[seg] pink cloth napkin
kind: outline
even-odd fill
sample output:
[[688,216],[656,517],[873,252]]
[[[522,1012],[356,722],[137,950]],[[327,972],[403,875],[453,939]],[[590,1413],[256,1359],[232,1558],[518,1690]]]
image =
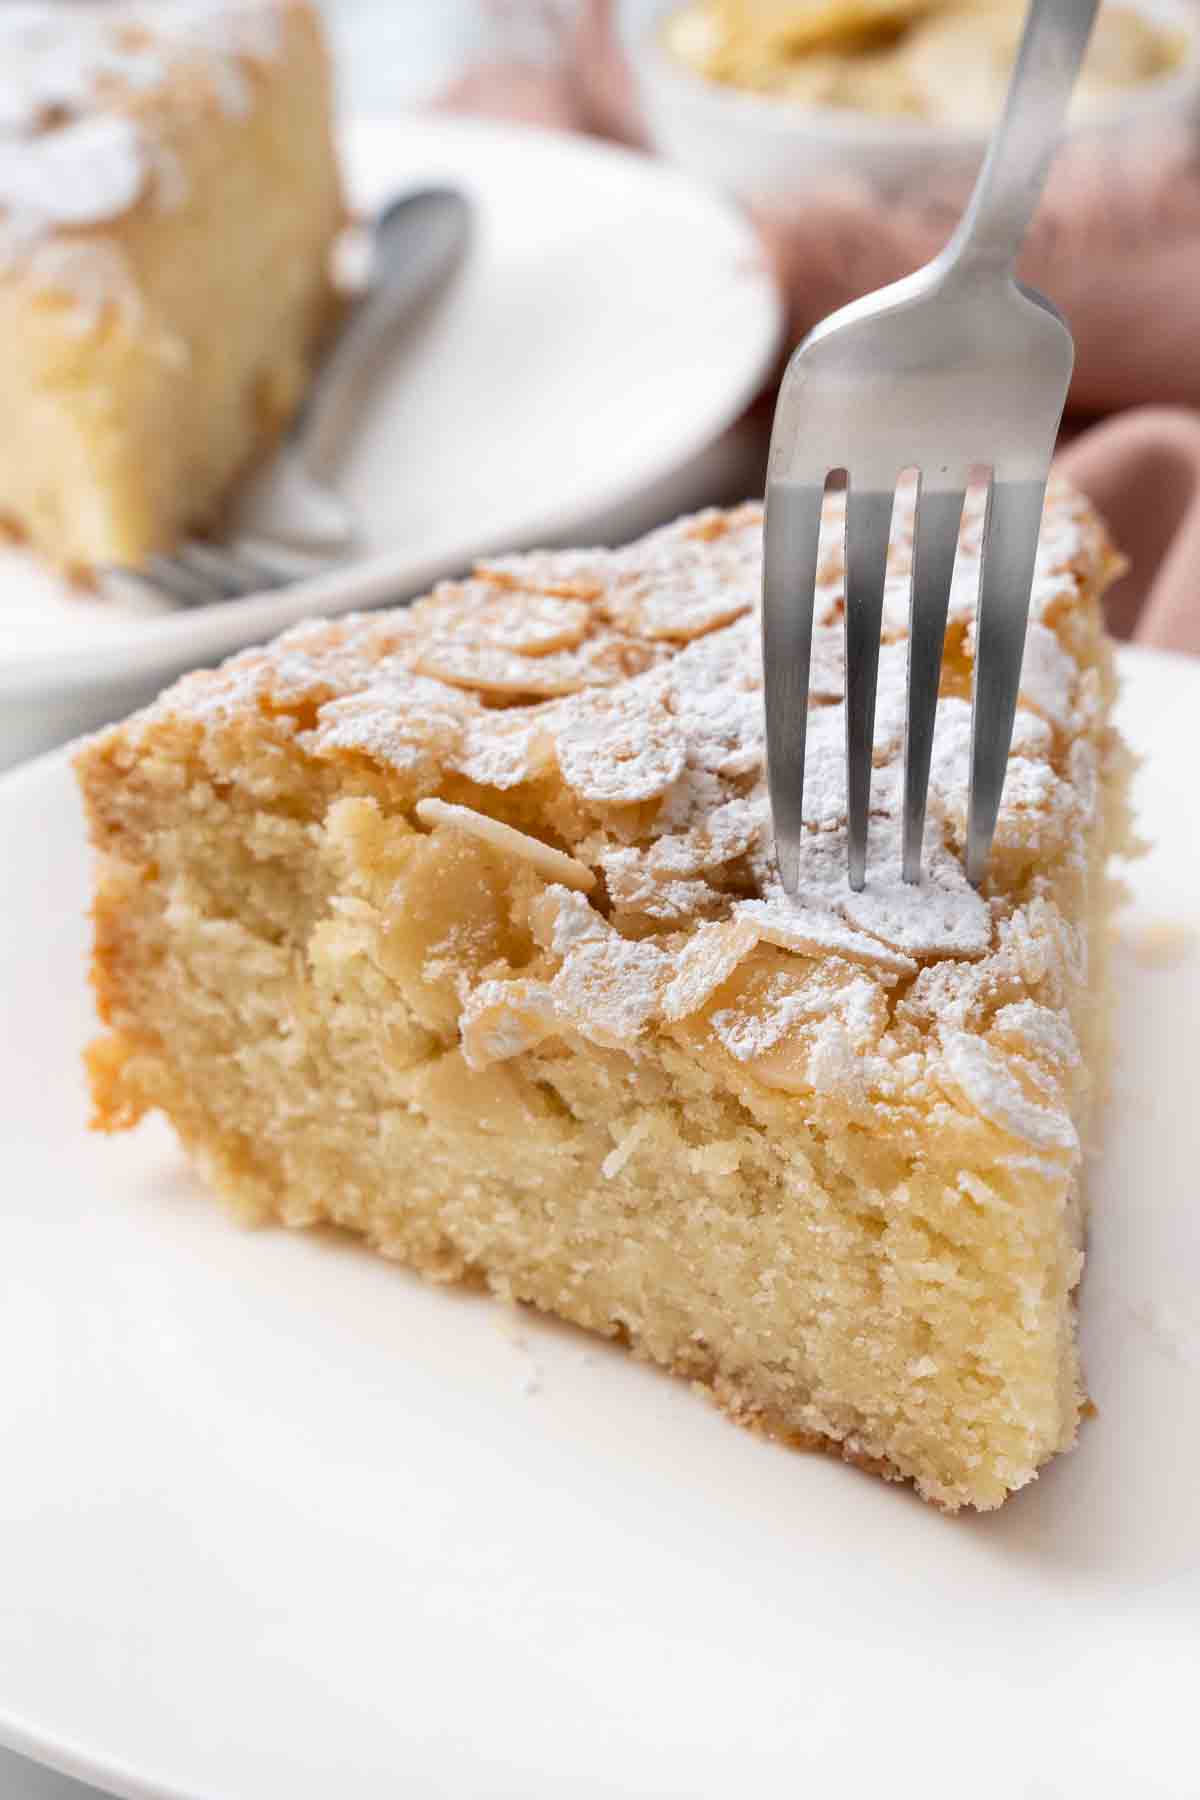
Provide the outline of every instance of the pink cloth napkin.
[[[1192,142],[1162,138],[1149,158],[1060,156],[1023,261],[1022,274],[1051,293],[1071,321],[1079,352],[1060,466],[1103,512],[1131,562],[1130,572],[1109,592],[1107,617],[1114,632],[1144,644],[1200,653],[1200,357],[1195,355],[1194,292],[1200,280],[1200,159]],[[806,202],[793,218],[776,214],[755,219],[785,295],[793,342],[832,308],[921,264],[945,242],[963,196],[927,194],[884,210],[869,194],[849,189]],[[525,11],[557,26],[560,54],[544,64],[497,63],[471,70],[439,102],[446,108],[601,135],[644,148],[633,87],[611,24],[611,0],[582,0],[565,12],[539,0],[526,0]],[[1080,430],[1084,418],[1105,417]]]

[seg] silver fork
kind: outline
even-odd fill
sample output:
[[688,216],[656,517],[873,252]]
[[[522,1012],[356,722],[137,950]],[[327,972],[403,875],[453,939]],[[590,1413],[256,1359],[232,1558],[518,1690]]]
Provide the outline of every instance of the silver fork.
[[1011,742],[1045,485],[1073,365],[1073,342],[1065,323],[1048,299],[1015,281],[1013,267],[1041,190],[1099,0],[1032,0],[1007,100],[966,213],[945,251],[920,271],[835,313],[811,332],[791,358],[779,397],[770,448],[765,523],[763,634],[769,784],[779,870],[786,891],[797,889],[803,841],[803,793],[809,672],[822,499],[830,471],[846,471],[845,604],[845,689],[849,883],[864,887],[884,578],[896,479],[902,470],[918,470],[908,668],[902,865],[905,881],[919,881],[934,724],[949,598],[965,489],[972,467],[991,468],[978,605],[966,867],[971,882],[982,881],[991,847]]
[[165,598],[179,606],[198,606],[283,586],[345,554],[353,545],[357,527],[351,508],[331,484],[338,455],[397,334],[447,280],[461,260],[469,238],[471,211],[467,198],[450,188],[429,188],[403,196],[382,210],[371,230],[371,283],[316,373],[307,398],[275,454],[239,497],[221,544],[190,537],[172,555],[153,555],[139,568],[110,568],[101,573],[107,587]]

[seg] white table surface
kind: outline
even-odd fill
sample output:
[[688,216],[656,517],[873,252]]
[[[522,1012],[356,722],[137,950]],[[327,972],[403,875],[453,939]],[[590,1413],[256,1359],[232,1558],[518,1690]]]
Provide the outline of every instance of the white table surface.
[[[480,47],[485,34],[499,29],[480,0],[325,0],[325,9],[338,55],[343,109],[348,114],[387,114],[437,91]],[[0,1800],[104,1800],[100,1790],[41,1767],[0,1747]],[[736,442],[717,452],[709,466],[716,499],[729,481],[729,470],[755,460],[755,446]],[[536,36],[526,35],[522,48],[536,53]]]

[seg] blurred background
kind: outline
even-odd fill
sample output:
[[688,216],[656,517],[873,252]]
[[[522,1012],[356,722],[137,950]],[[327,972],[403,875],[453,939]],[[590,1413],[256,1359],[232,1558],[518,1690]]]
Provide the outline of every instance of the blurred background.
[[545,22],[536,16],[546,8],[497,7],[480,0],[326,0],[325,13],[339,68],[343,106],[353,114],[387,114],[396,108],[434,100],[485,56],[545,55],[547,44]]
[[[919,266],[944,244],[963,207],[1000,107],[1023,21],[1025,0],[426,0],[328,0],[347,106],[353,113],[428,106],[579,131],[652,152],[733,201],[751,217],[784,305],[783,350],[836,306]],[[1107,599],[1111,628],[1157,648],[1200,651],[1200,611],[1193,574],[1200,556],[1200,306],[1200,9],[1195,0],[1104,0],[1069,122],[1020,270],[1064,311],[1076,338],[1077,364],[1061,440],[1064,468],[1107,515],[1133,566]],[[760,398],[664,503],[719,503],[761,489],[774,383],[768,379]]]
[[[537,316],[540,355],[522,375],[525,393],[496,390],[491,402],[511,436],[463,411],[431,448],[436,408],[424,389],[421,439],[409,417],[391,440],[377,431],[373,455],[393,457],[385,482],[363,483],[364,507],[379,490],[404,529],[384,541],[391,572],[366,598],[397,600],[492,542],[625,537],[679,511],[761,492],[774,381],[786,346],[833,307],[918,265],[944,242],[970,189],[1005,82],[1024,8],[1014,0],[574,0],[324,0],[343,122],[484,119],[526,134],[505,162],[498,139],[398,138],[397,161],[366,181],[373,194],[452,164],[484,194],[482,285],[450,316],[435,350],[448,361],[430,385],[453,413],[452,377],[485,322],[498,321],[492,361],[504,365],[508,325],[534,310],[540,279],[568,297]],[[1067,466],[1107,512],[1135,560],[1134,574],[1114,591],[1112,621],[1121,632],[1179,649],[1200,648],[1194,590],[1200,559],[1200,356],[1195,351],[1200,263],[1200,61],[1194,0],[1126,0],[1105,7],[1090,69],[1028,250],[1027,273],[1067,311],[1080,353],[1066,428]],[[178,648],[147,655],[132,617],[117,632],[103,602],[14,575],[0,586],[0,678],[39,634],[35,673],[5,689],[0,763],[17,761],[146,697],[171,674],[258,638],[307,610],[258,612],[205,633],[185,614]],[[519,442],[532,448],[516,485],[535,490],[582,441],[603,430],[613,477],[596,472],[559,506],[554,530],[536,510],[497,516],[478,539],[432,531],[434,512],[481,512]],[[663,185],[636,211],[637,170],[609,181],[600,164],[566,166],[545,189],[538,183],[566,136],[612,142],[678,167],[697,191]],[[677,257],[661,268],[650,253],[673,219],[684,243],[711,232],[717,270],[758,284],[750,299],[707,286]],[[2,1800],[80,1800],[89,1790],[0,1749]],[[609,300],[584,308],[606,281],[613,300],[636,298],[628,333],[660,333],[635,377],[601,328]],[[695,404],[686,424],[623,486],[621,476],[667,412],[654,373]],[[587,408],[560,399],[591,359]],[[551,205],[564,209],[521,237],[522,213]],[[141,670],[132,685],[111,676],[126,654]],[[537,437],[535,400],[560,430]],[[731,209],[754,230],[723,237]],[[174,621],[153,620],[158,646]],[[401,561],[424,530],[429,543]]]
[[[285,601],[190,609],[185,619],[111,600],[88,607],[38,560],[0,549],[0,769],[144,703],[173,675],[231,652],[311,613],[402,600],[482,553],[545,542],[622,541],[677,513],[762,493],[774,387],[786,349],[835,307],[922,264],[945,243],[966,201],[1002,99],[1024,18],[1024,0],[325,0],[321,9],[336,68],[340,148],[358,214],[417,184],[448,181],[470,195],[478,211],[477,253],[433,325],[411,334],[350,445],[338,485],[363,525],[355,565],[341,586],[302,584]],[[1107,0],[1021,270],[1068,315],[1078,355],[1063,437],[1066,469],[1108,515],[1134,566],[1109,599],[1113,628],[1164,648],[1200,648],[1190,572],[1200,551],[1200,358],[1194,352],[1200,255],[1200,13],[1195,0]]]

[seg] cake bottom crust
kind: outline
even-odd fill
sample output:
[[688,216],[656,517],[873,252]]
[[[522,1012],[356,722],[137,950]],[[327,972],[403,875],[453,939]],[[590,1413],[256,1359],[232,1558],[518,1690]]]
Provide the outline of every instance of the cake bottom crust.
[[[1129,849],[1128,756],[1106,723],[1112,673],[1093,597],[1068,617],[1075,658],[1042,634],[1043,653],[1084,669],[1077,736],[1068,746],[1031,715],[1010,801],[1015,811],[982,897],[945,872],[979,930],[947,945],[921,921],[903,959],[852,932],[821,941],[744,893],[770,882],[722,839],[724,888],[683,888],[685,928],[638,919],[626,849],[598,851],[559,790],[562,771],[603,797],[610,771],[592,764],[623,720],[593,698],[536,775],[489,800],[441,765],[462,726],[449,687],[416,686],[416,724],[390,689],[362,727],[352,653],[330,627],[329,665],[287,647],[285,688],[268,654],[181,693],[85,749],[78,766],[104,862],[95,907],[94,986],[109,1036],[91,1054],[98,1125],[121,1130],[151,1108],[165,1112],[211,1185],[247,1220],[337,1225],[433,1280],[482,1282],[495,1295],[630,1345],[635,1354],[703,1387],[732,1418],[783,1443],[828,1449],[949,1509],[997,1507],[1075,1440],[1084,1401],[1074,1323],[1083,1239],[1082,1148],[1109,1047],[1107,924],[1117,893],[1106,864]],[[725,665],[680,654],[676,718],[710,721]],[[548,600],[533,615],[551,635],[580,630],[581,601]],[[519,708],[469,716],[488,743],[528,724]],[[736,669],[751,655],[736,624],[717,643]],[[498,600],[504,629],[529,628],[527,603]],[[664,839],[670,856],[713,851],[707,826],[700,841]],[[414,727],[435,737],[401,781]],[[383,627],[416,634],[423,669],[425,613]],[[454,594],[427,603],[433,622],[456,613]],[[951,693],[947,714],[965,728],[965,701]],[[323,707],[344,737],[324,745]],[[656,669],[624,690],[645,699]],[[651,769],[673,795],[683,776]]]

